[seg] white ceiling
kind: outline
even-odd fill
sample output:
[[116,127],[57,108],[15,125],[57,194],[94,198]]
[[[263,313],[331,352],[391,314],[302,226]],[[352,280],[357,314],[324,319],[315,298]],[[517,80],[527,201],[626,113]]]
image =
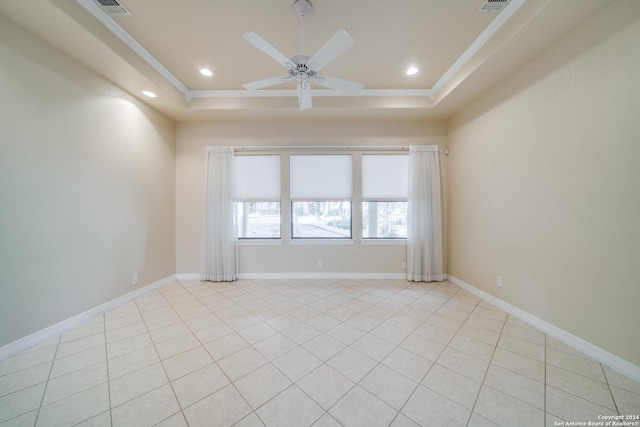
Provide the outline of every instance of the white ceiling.
[[[478,12],[483,0],[312,0],[314,11],[305,21],[305,54],[311,55],[339,29],[345,29],[355,40],[355,45],[323,69],[323,74],[363,83],[365,88],[360,95],[351,96],[314,86],[312,110],[299,111],[294,82],[256,91],[246,91],[241,84],[286,74],[286,69],[242,38],[243,33],[255,31],[289,58],[301,52],[301,22],[292,10],[293,0],[118,0],[132,15],[107,15],[94,0],[0,0],[0,12],[154,107],[178,121],[203,120],[390,119],[446,118],[505,77],[611,0],[513,0],[500,12]],[[409,65],[416,65],[420,71],[412,77],[404,74]],[[204,66],[214,71],[214,77],[204,77],[198,72]],[[159,94],[157,98],[149,99],[140,94],[145,89]]]

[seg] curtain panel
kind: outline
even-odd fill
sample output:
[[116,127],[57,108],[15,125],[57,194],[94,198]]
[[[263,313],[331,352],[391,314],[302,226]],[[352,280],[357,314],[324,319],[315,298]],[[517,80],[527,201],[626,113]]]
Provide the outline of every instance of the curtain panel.
[[207,147],[207,169],[204,231],[202,247],[201,280],[214,281],[235,281],[237,276],[237,240],[234,213],[235,199],[234,156],[233,147]]
[[437,144],[428,146],[410,146],[409,155],[408,212],[407,261],[407,280],[414,281],[443,281],[445,277],[443,271],[442,236],[440,171]]

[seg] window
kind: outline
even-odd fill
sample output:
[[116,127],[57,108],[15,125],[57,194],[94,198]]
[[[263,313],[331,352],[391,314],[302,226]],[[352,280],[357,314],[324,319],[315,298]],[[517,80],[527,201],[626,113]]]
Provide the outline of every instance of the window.
[[384,239],[407,238],[407,199],[408,177],[408,155],[362,155],[362,162],[363,238],[368,239],[380,238]]
[[236,194],[237,198],[236,209],[236,224],[239,239],[279,239],[281,235],[280,206],[280,155],[243,155],[235,157]]
[[292,238],[341,238],[350,239],[352,235],[351,203],[352,199],[352,155],[291,155],[290,160],[290,185]]

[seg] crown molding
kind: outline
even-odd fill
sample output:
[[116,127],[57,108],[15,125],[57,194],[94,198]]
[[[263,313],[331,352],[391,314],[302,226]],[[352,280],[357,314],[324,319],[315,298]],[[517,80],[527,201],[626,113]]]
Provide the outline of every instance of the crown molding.
[[496,16],[489,25],[471,44],[442,76],[431,89],[433,96],[439,92],[465,65],[495,34],[515,13],[527,0],[511,0],[509,4]]
[[78,3],[99,21],[117,37],[137,54],[140,58],[144,60],[168,81],[179,91],[183,94],[187,102],[191,99],[191,91],[167,69],[136,40],[119,25],[97,4],[92,0],[76,0]]
[[[429,89],[364,89],[357,95],[346,94],[340,91],[327,89],[311,89],[312,96],[319,97],[350,97],[355,96],[368,97],[366,96],[389,97],[397,96],[400,97],[432,97],[432,91]],[[297,97],[297,90],[255,90],[251,91],[247,90],[195,90],[189,91],[192,98],[251,98],[274,97]]]
[[[194,98],[246,98],[281,97],[297,97],[297,90],[190,90],[117,23],[93,0],[75,0],[79,4],[97,19],[117,37],[160,74],[171,84],[184,95],[187,102]],[[517,11],[527,0],[511,0],[509,4],[495,17],[489,25],[471,44],[441,77],[432,88],[414,89],[363,89],[358,95],[348,95],[336,90],[322,89],[312,89],[312,95],[319,97],[426,97],[433,101],[437,93],[450,82],[453,78],[470,60],[498,31]]]

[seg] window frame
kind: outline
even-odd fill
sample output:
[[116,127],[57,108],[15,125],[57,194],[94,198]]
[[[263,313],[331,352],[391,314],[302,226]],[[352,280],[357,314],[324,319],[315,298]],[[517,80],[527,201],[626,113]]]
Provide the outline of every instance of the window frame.
[[[352,152],[336,152],[320,153],[314,152],[289,154],[289,196],[290,208],[289,213],[290,233],[289,238],[291,242],[298,241],[353,241],[354,190],[354,170],[355,160]],[[324,237],[320,236],[295,236],[294,230],[297,223],[293,220],[298,217],[294,213],[294,203],[331,203],[333,202],[349,203],[349,221],[348,236],[337,237],[333,236]],[[326,188],[312,189],[301,187],[296,183],[294,183],[294,169],[293,165],[295,157],[317,157],[315,158],[340,157],[342,162],[348,157],[348,162],[341,164],[348,165],[348,170],[346,169],[340,171],[345,177],[349,176],[349,182],[333,187],[333,190],[327,190]],[[323,168],[319,178],[332,180],[330,168],[326,172]],[[308,192],[317,194],[305,195],[292,195],[294,187],[297,192]],[[314,160],[310,158],[309,163],[312,170],[314,169]],[[318,174],[318,169],[315,169],[314,173]],[[310,182],[306,178],[305,183]]]
[[[367,146],[306,147],[298,146],[287,147],[283,146],[273,147],[266,146],[262,147],[236,147],[236,155],[241,156],[275,155],[280,157],[280,237],[238,237],[237,241],[239,246],[264,245],[326,245],[331,246],[354,245],[357,240],[362,245],[377,245],[386,246],[407,245],[407,239],[402,237],[371,237],[365,236],[363,202],[407,201],[407,199],[384,200],[379,197],[367,198],[363,197],[363,157],[370,155],[397,155],[408,156],[408,148],[403,146],[394,147],[388,146],[383,147]],[[309,197],[291,198],[291,191],[292,180],[291,173],[291,157],[301,155],[319,156],[350,155],[351,179],[351,195],[350,199]],[[344,201],[350,202],[351,209],[349,237],[312,237],[306,236],[294,237],[293,201],[306,202]],[[376,171],[376,167],[366,166],[369,171]],[[246,200],[249,203],[255,200]],[[275,202],[279,200],[269,200]]]
[[[234,205],[234,215],[237,238],[238,242],[248,242],[253,241],[257,242],[274,241],[282,241],[283,237],[283,226],[282,203],[282,198],[283,194],[282,190],[283,186],[282,177],[282,170],[283,154],[278,152],[277,153],[240,154],[235,156],[236,158],[249,157],[277,157],[279,182],[278,194],[279,198],[275,198],[267,197],[262,199],[239,197],[236,193],[236,199]],[[278,237],[240,237],[240,231],[242,227],[242,222],[239,213],[239,205],[246,205],[252,203],[276,203],[279,205],[278,226]],[[234,173],[238,173],[237,168]]]
[[[361,225],[362,229],[361,241],[364,245],[368,242],[392,242],[401,242],[399,244],[406,244],[408,233],[406,237],[377,236],[377,228],[375,237],[368,237],[369,232],[365,236],[365,203],[383,203],[402,202],[407,204],[407,217],[408,215],[408,194],[403,194],[401,197],[393,196],[386,197],[377,195],[370,197],[364,197],[365,179],[365,156],[404,156],[407,160],[407,185],[408,183],[408,154],[403,152],[395,152],[391,153],[363,153],[361,157],[361,178],[362,184],[360,188],[361,204]],[[408,218],[405,216],[405,222],[408,222]],[[367,212],[367,218],[370,219]],[[408,187],[406,191],[408,192]],[[376,218],[377,223],[378,218]]]

